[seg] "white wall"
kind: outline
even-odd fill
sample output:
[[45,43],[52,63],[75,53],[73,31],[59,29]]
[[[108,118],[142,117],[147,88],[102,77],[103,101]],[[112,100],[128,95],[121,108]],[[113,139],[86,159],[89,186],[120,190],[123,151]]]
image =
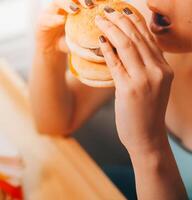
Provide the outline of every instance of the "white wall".
[[29,20],[28,15],[28,0],[18,0],[6,1],[7,0],[0,2],[0,40],[2,40],[5,38],[13,37],[20,34],[24,34],[27,30],[29,24],[28,21]]

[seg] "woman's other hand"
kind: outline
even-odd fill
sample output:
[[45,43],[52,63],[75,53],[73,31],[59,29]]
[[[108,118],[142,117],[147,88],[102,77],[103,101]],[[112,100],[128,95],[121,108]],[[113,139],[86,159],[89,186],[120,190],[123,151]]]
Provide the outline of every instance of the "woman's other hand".
[[50,2],[40,16],[38,21],[36,33],[36,42],[37,50],[41,52],[43,52],[47,54],[53,54],[57,53],[61,51],[65,53],[69,52],[65,43],[65,36],[64,27],[66,19],[66,17],[68,13],[72,14],[76,14],[80,9],[79,5],[80,3],[83,7],[90,8],[94,6],[94,3],[90,0],[79,0],[79,2],[70,0],[53,0],[51,3]]

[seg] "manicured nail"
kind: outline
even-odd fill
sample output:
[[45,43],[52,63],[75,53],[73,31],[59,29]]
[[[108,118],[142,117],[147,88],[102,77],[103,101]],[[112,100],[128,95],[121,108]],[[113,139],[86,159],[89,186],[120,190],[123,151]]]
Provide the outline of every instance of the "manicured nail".
[[113,47],[113,51],[116,55],[117,53],[117,49]]
[[99,39],[101,43],[105,43],[106,41],[105,37],[102,35],[99,37]]
[[105,6],[104,9],[105,12],[110,13],[114,12],[115,10],[112,8],[108,6]]
[[75,3],[71,3],[70,5],[70,9],[74,12],[76,12],[80,9],[79,8]]
[[130,15],[134,13],[128,8],[124,8],[123,11],[125,14]]
[[89,7],[95,6],[94,5],[94,4],[92,0],[85,0],[85,4]]

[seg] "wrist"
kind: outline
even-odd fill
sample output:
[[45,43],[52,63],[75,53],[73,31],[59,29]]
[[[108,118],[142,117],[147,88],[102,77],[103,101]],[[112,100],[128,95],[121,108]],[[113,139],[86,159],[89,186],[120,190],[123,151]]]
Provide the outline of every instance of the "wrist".
[[145,171],[151,171],[149,172],[155,171],[159,171],[159,172],[164,170],[166,169],[161,169],[166,167],[165,163],[169,163],[168,162],[172,163],[174,162],[175,164],[174,158],[172,153],[171,148],[168,141],[168,139],[166,136],[164,137],[159,138],[159,140],[147,146],[144,146],[139,148],[135,148],[134,152],[133,150],[129,152],[135,170],[137,171],[137,168],[140,172],[141,168]]
[[132,162],[139,163],[141,164],[141,162],[146,162],[146,158],[151,160],[152,161],[159,161],[166,158],[165,154],[170,154],[171,152],[171,150],[166,133],[165,132],[160,134],[155,134],[155,136],[153,139],[152,137],[143,141],[138,144],[134,144],[133,146],[126,147],[130,155]]
[[41,66],[45,66],[46,68],[50,68],[56,70],[56,69],[60,69],[64,70],[67,66],[68,60],[68,55],[66,53],[60,52],[46,52],[38,48],[35,52],[34,61],[37,64]]

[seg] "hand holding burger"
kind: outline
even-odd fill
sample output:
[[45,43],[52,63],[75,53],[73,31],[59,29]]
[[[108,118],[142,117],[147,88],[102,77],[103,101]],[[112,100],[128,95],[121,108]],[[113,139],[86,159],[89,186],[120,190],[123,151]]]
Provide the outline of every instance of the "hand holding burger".
[[[139,18],[127,8],[121,13],[113,9],[105,9],[105,18],[97,16],[95,20],[96,24],[103,33],[100,37],[100,47],[109,68],[115,84],[116,90],[116,119],[119,136],[123,144],[128,148],[129,152],[135,152],[137,148],[142,148],[147,149],[148,145],[156,149],[156,145],[155,143],[159,138],[161,142],[166,140],[166,135],[164,119],[170,90],[171,83],[173,78],[173,73],[170,67],[165,60],[161,51],[157,46],[145,22]],[[115,47],[117,54],[112,50]]]
[[[80,11],[80,7],[83,7],[87,9],[91,8],[95,5],[94,4],[92,0],[81,0],[77,1],[67,0],[53,0],[48,4],[39,17],[38,22],[36,29],[36,46],[38,53],[46,53],[46,56],[49,55],[53,57],[57,54],[66,53],[68,52],[68,49],[65,43],[65,33],[63,28],[65,24],[67,15],[69,14],[73,15],[79,12]],[[58,59],[57,62],[59,61]]]
[[[120,1],[100,1],[91,10],[83,9],[76,15],[68,15],[65,28],[66,34],[66,41],[71,53],[71,63],[70,70],[80,81],[90,86],[97,87],[108,87],[115,86],[116,90],[116,118],[118,133],[123,144],[127,147],[130,152],[134,151],[142,146],[149,145],[159,137],[166,138],[164,120],[171,82],[173,77],[173,72],[165,60],[160,49],[157,46],[148,28],[144,19],[140,13],[128,3]],[[145,137],[150,138],[149,144],[145,144]],[[158,134],[156,130],[158,126]],[[162,95],[164,98],[160,98]]]
[[[114,9],[108,7],[105,11],[105,17],[97,16],[95,20],[96,24],[103,33],[100,37],[100,47],[109,68],[115,84],[116,92],[115,106],[116,122],[119,136],[122,142],[130,154],[133,165],[136,180],[137,194],[138,199],[188,199],[173,155],[167,138],[165,122],[165,116],[173,74],[172,70],[165,60],[161,52],[157,46],[146,25],[145,21],[139,19],[132,11],[127,8],[121,13]],[[113,48],[115,48],[118,54],[114,53]]]

